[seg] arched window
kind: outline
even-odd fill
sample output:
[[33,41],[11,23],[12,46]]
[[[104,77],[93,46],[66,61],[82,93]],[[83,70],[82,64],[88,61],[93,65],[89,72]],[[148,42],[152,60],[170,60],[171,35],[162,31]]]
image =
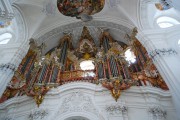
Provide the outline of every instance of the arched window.
[[173,18],[165,16],[161,17],[159,17],[156,22],[157,22],[158,26],[161,28],[166,28],[171,27],[177,24],[180,24],[180,22]]
[[12,38],[12,34],[8,33],[4,33],[0,35],[0,44],[7,44],[10,40]]

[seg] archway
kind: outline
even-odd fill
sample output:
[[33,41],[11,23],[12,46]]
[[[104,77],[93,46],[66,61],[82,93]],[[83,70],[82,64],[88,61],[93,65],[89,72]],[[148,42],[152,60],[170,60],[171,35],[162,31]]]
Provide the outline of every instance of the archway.
[[73,116],[71,117],[70,117],[64,120],[88,120],[90,119],[80,116]]
[[80,112],[71,112],[64,114],[62,114],[54,118],[54,119],[61,120],[105,120],[103,118],[99,116],[99,117],[96,115],[88,112],[82,111]]

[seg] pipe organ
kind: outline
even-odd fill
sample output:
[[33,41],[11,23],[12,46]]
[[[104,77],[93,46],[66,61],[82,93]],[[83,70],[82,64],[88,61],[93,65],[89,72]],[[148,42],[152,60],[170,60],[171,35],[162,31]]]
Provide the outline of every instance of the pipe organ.
[[[114,97],[116,101],[119,97],[122,91],[127,89],[133,86],[148,86],[157,87],[168,91],[168,88],[161,76],[154,65],[151,59],[150,59],[146,50],[142,45],[135,37],[135,32],[132,33],[130,43],[121,45],[118,41],[114,40],[112,36],[106,31],[102,32],[99,40],[101,45],[97,46],[89,32],[87,27],[84,27],[77,48],[73,48],[72,42],[72,38],[71,34],[65,34],[60,40],[60,44],[56,47],[51,50],[44,55],[42,55],[43,46],[37,46],[35,42],[31,40],[29,50],[27,54],[20,64],[8,86],[0,100],[1,103],[15,96],[20,96],[25,95],[32,96],[36,102],[38,106],[42,103],[45,95],[51,87],[57,87],[70,82],[82,81],[83,82],[90,82],[96,84],[102,84],[102,86],[110,90],[113,97]],[[126,51],[130,51],[130,54],[134,54],[134,61],[127,60]]]

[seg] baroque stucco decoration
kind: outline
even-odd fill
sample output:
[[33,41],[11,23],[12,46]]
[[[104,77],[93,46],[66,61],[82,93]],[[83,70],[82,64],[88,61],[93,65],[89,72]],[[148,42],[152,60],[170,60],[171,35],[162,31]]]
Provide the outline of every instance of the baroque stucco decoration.
[[[60,105],[59,110],[56,115],[57,116],[61,116],[60,118],[63,118],[63,116],[68,114],[77,113],[89,114],[93,116],[96,116],[98,119],[103,120],[104,120],[104,119],[97,109],[96,108],[90,96],[86,95],[82,92],[79,90],[75,90],[75,91],[62,100],[62,104]],[[59,117],[55,117],[57,118],[59,119]]]
[[128,112],[128,108],[126,106],[122,105],[115,104],[117,105],[110,105],[106,107],[106,111],[107,111],[109,115],[115,115],[126,114]]
[[155,107],[150,107],[148,111],[151,115],[152,116],[152,120],[165,120],[167,113],[167,112],[160,107],[158,106],[153,106]]
[[46,110],[39,110],[37,111],[31,112],[28,117],[29,120],[36,120],[43,119],[48,115],[48,111]]
[[176,55],[178,53],[176,51],[171,48],[168,49],[164,48],[162,49],[156,49],[150,52],[149,55],[153,60],[156,60],[157,57],[168,56],[172,55]]
[[97,111],[92,102],[91,98],[89,96],[85,96],[82,92],[78,91],[76,92],[74,92],[70,95],[64,99],[59,111],[59,114],[63,114],[69,112],[82,112],[84,111],[89,112],[95,114],[97,113]]

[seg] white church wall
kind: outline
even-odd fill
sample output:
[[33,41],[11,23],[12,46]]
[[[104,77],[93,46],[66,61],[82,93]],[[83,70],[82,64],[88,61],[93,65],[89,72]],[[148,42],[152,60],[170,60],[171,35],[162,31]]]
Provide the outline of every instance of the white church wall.
[[[13,9],[15,16],[12,22],[12,25],[7,28],[8,29],[3,31],[5,32],[12,33],[13,36],[7,44],[0,45],[0,57],[1,55],[0,62],[0,96],[2,95],[5,89],[7,84],[8,84],[12,77],[16,68],[17,68],[20,63],[22,59],[26,54],[28,50],[29,44],[28,46],[27,35],[27,31],[24,19],[20,9],[15,5],[13,5],[12,9]],[[5,27],[4,29],[6,29]]]
[[7,118],[14,120],[54,120],[52,119],[59,120],[72,120],[79,116],[87,119],[88,120],[177,120],[174,107],[173,107],[169,91],[164,91],[158,88],[148,86],[144,87],[131,87],[129,90],[122,92],[120,97],[117,102],[114,100],[109,91],[99,85],[95,85],[90,83],[76,82],[78,83],[70,83],[53,89],[48,92],[42,104],[38,108],[34,101],[31,97],[24,96],[13,98],[5,102],[0,105],[0,120],[7,120]]
[[160,73],[164,79],[169,88],[173,99],[173,103],[174,103],[176,108],[177,114],[180,112],[180,106],[179,102],[180,98],[179,93],[180,90],[178,85],[180,84],[179,80],[180,74],[179,75],[180,67],[179,69],[180,64],[179,59],[180,61],[179,53],[177,49],[177,46],[173,43],[178,40],[179,28],[178,26],[175,26],[170,28],[164,29],[159,29],[145,30],[141,32],[139,32],[138,37],[138,38],[146,48],[149,54],[157,68]]

